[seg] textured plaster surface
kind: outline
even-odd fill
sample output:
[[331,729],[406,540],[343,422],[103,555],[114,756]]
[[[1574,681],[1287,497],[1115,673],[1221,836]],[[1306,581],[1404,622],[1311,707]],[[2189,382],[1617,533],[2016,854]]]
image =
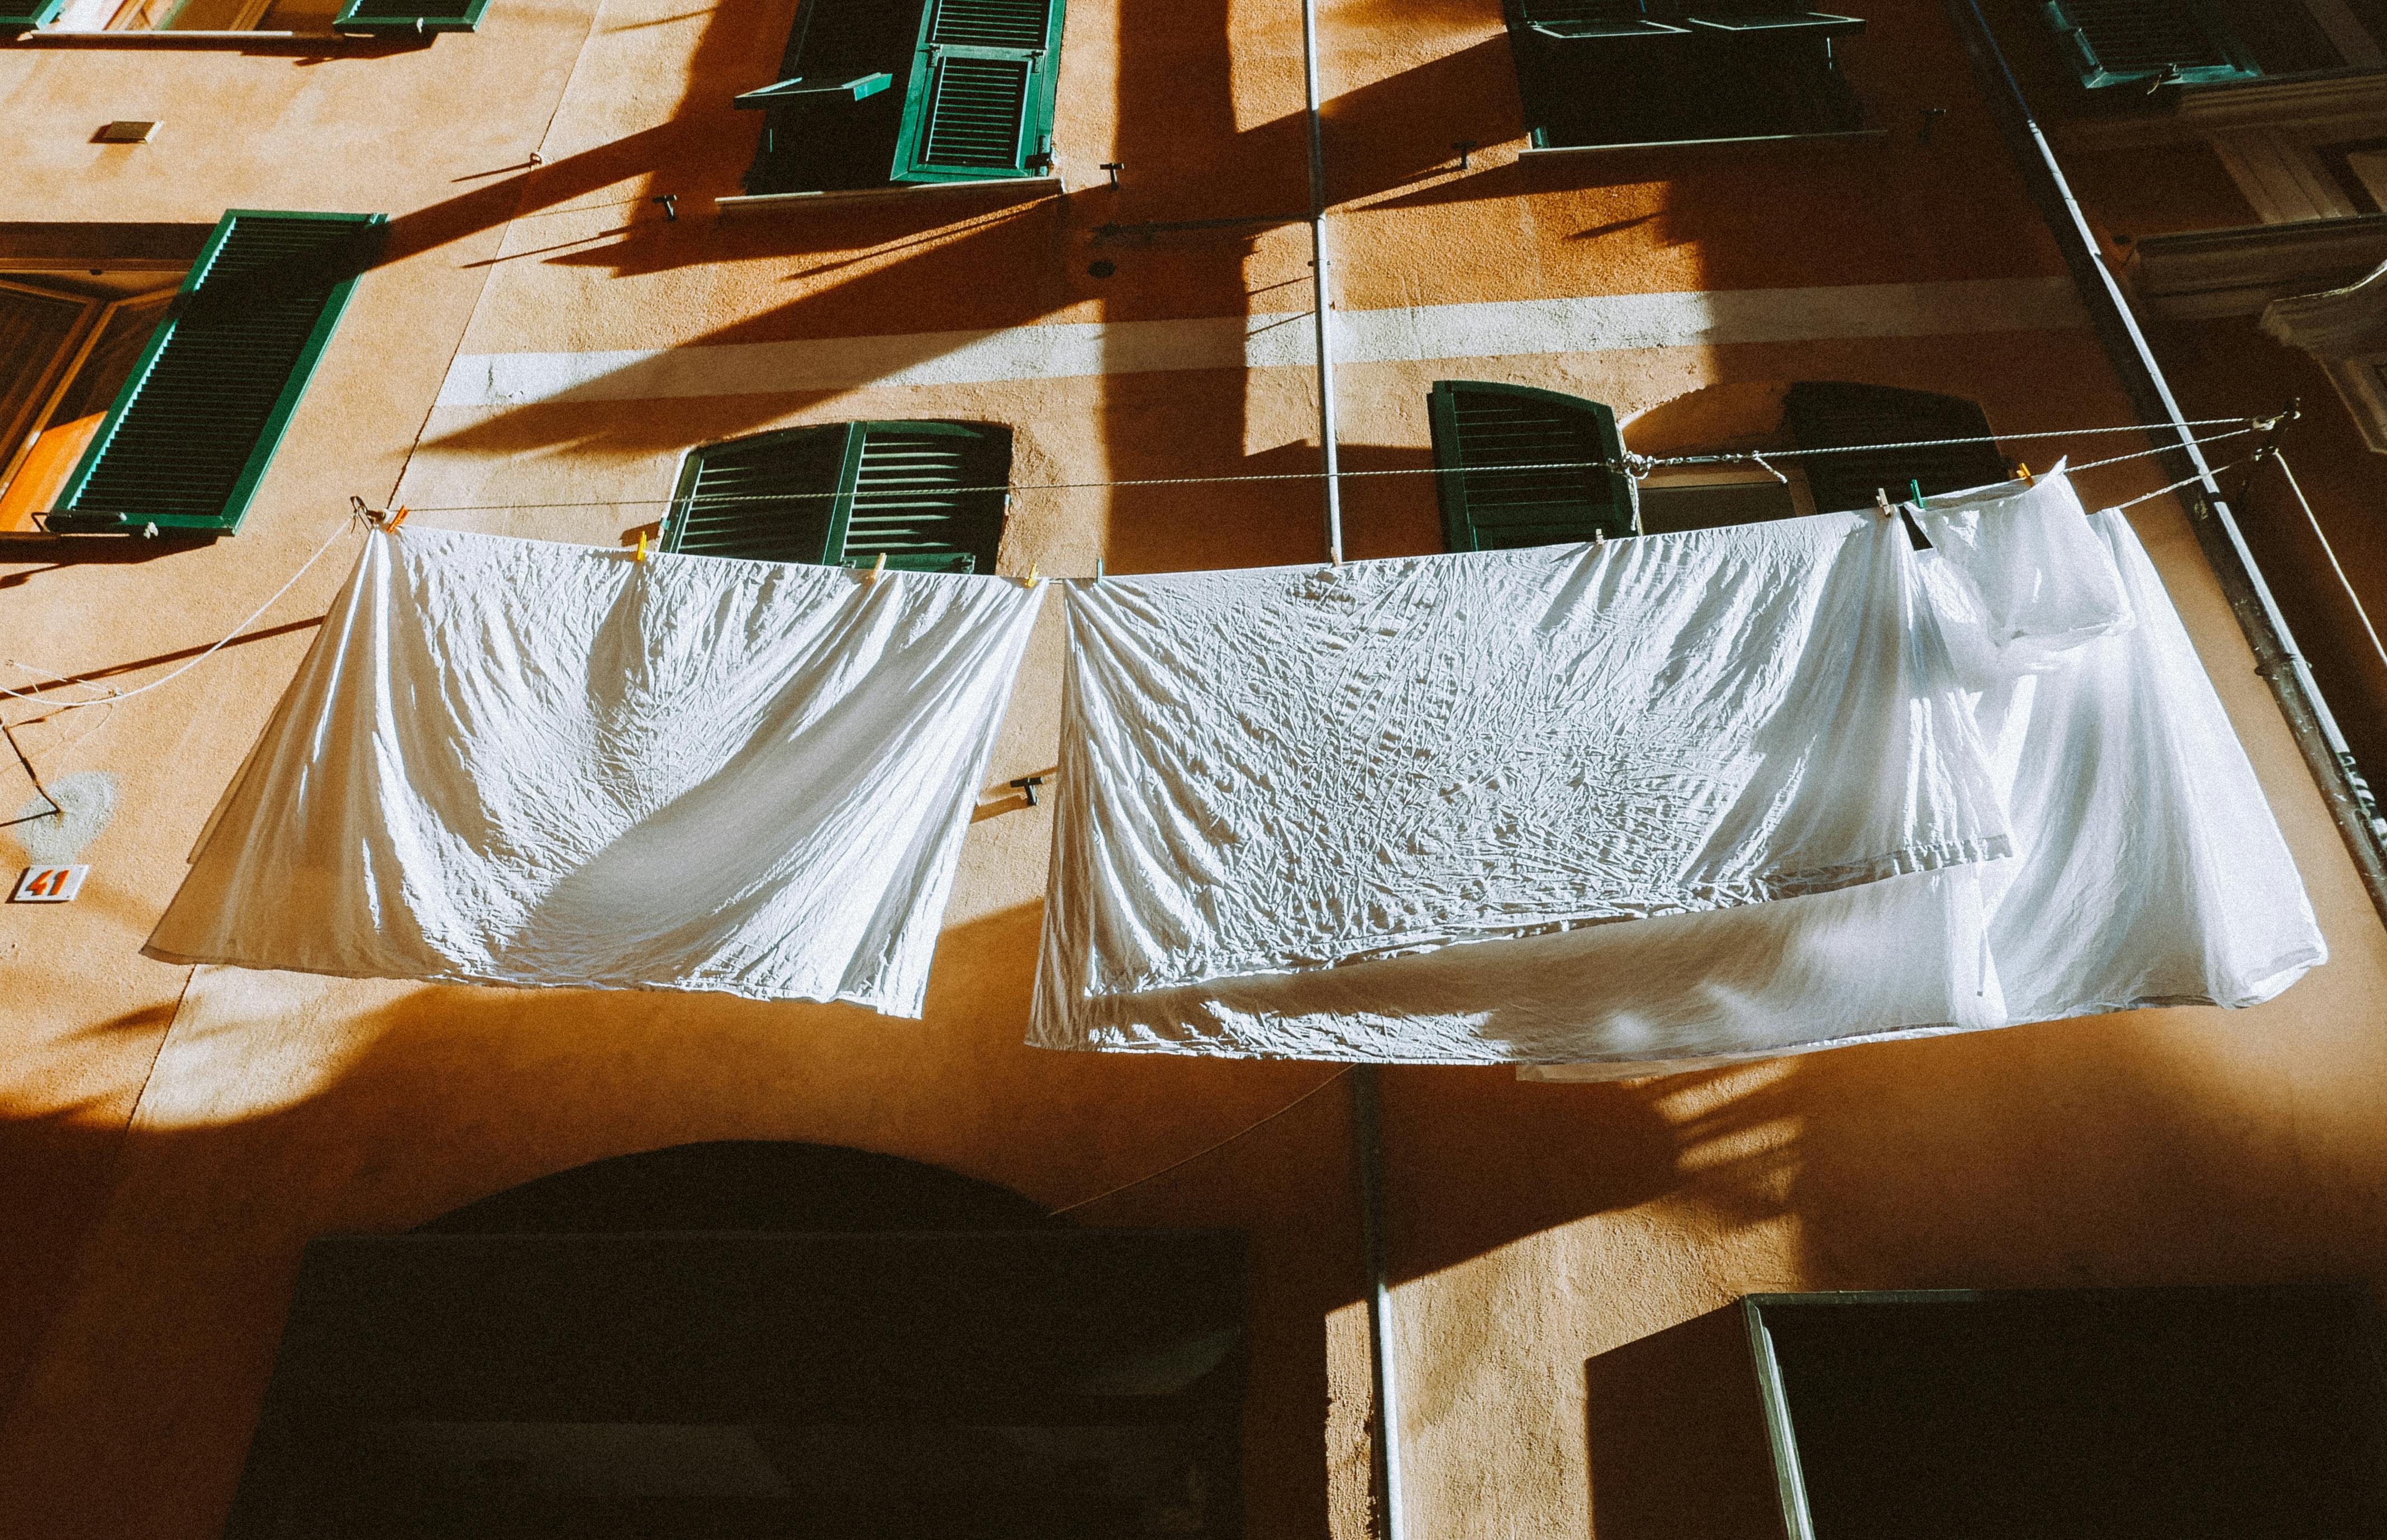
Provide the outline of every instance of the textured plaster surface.
[[[664,353],[1045,327],[1118,328],[1298,314],[1309,299],[1307,234],[1285,225],[1094,242],[1101,223],[1297,212],[1305,206],[1297,10],[1278,0],[1188,0],[1159,12],[1074,0],[1061,72],[1063,200],[868,203],[716,221],[753,145],[728,96],[764,82],[786,31],[788,4],[495,0],[484,32],[385,56],[0,48],[0,259],[15,221],[210,221],[226,207],[373,208],[395,216],[386,260],[365,279],[239,536],[142,562],[0,565],[0,651],[14,680],[112,670],[132,684],[225,634],[340,528],[349,495],[409,502],[424,523],[612,546],[655,516],[689,445],[792,423],[883,416],[996,420],[1017,444],[1017,497],[999,565],[1066,574],[1304,562],[1322,549],[1314,483],[1087,488],[1108,479],[1309,472],[1317,462],[1312,381],[1297,367],[1208,367],[891,383],[876,372],[721,394],[434,406],[458,355]],[[237,645],[167,688],[93,716],[1,702],[46,776],[104,771],[120,789],[82,901],[48,911],[0,905],[0,1533],[191,1540],[214,1533],[231,1494],[303,1242],[325,1231],[398,1229],[527,1178],[605,1155],[710,1137],[816,1139],[927,1159],[1067,1205],[1199,1154],[1164,1177],[1078,1210],[1084,1223],[1248,1227],[1257,1256],[1248,1494],[1254,1540],[1366,1534],[1368,1365],[1343,1086],[1203,1155],[1326,1080],[1326,1067],[1035,1054],[1021,1046],[1051,817],[1001,789],[1056,760],[1058,625],[1039,630],[963,860],[924,1022],[709,997],[461,990],[164,967],[136,954],[210,808],[292,673],[350,557],[340,543]],[[1585,1361],[1753,1290],[2383,1276],[2387,1143],[2375,1130],[2387,942],[2180,514],[2159,501],[2136,515],[2264,779],[2327,928],[2335,960],[2267,1008],[2172,1011],[1888,1046],[1628,1085],[1524,1086],[1498,1070],[1396,1070],[1383,1079],[1412,1532],[1556,1540],[1598,1521]],[[1323,12],[1339,303],[1357,313],[1889,284],[2027,284],[2059,274],[1934,0],[1880,0],[1850,67],[1893,135],[1879,144],[1521,163],[1522,125],[1494,0],[1332,0]],[[1423,393],[1439,377],[1514,380],[1611,402],[1639,449],[1685,450],[1772,431],[1789,381],[1851,378],[1975,396],[2006,432],[2126,420],[2128,409],[2086,332],[1900,325],[1514,350],[1487,327],[1471,353],[1391,353],[1341,371],[1345,466],[1409,473],[1348,484],[1348,546],[1362,558],[1436,547]],[[153,145],[89,145],[100,121],[168,119]],[[2162,479],[2142,463],[2091,473],[2092,498],[2129,497]],[[1924,105],[1951,108],[1927,146],[1911,130]],[[2221,338],[2209,391],[2237,411]]]

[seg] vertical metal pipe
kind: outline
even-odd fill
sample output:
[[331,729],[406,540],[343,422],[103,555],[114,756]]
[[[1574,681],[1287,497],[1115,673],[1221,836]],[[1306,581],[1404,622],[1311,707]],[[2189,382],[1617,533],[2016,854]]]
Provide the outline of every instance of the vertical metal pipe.
[[1330,311],[1331,279],[1330,252],[1324,217],[1328,199],[1322,143],[1316,0],[1303,0],[1302,11],[1310,193],[1309,228],[1313,251],[1313,323],[1320,438],[1323,456],[1326,537],[1331,561],[1341,563],[1344,550]]
[[1353,1137],[1361,1209],[1362,1237],[1368,1272],[1368,1312],[1370,1330],[1374,1420],[1371,1466],[1373,1494],[1382,1520],[1382,1540],[1406,1540],[1398,1433],[1399,1417],[1384,1222],[1383,1168],[1379,1066],[1362,1063],[1353,1072]]
[[2002,49],[1977,0],[1947,0],[1951,14],[2043,218],[2053,234],[2118,373],[2142,416],[2168,423],[2182,442],[2164,457],[2175,475],[2199,478],[2190,491],[2191,523],[2305,759],[2377,909],[2387,918],[2387,838],[2354,757],[2204,455],[2195,445],[2176,398]]

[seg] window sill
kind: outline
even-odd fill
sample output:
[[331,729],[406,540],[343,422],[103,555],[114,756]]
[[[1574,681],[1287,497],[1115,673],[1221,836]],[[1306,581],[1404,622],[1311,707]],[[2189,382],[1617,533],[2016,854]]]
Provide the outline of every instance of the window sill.
[[714,199],[716,211],[723,216],[783,212],[830,204],[902,203],[926,196],[976,193],[991,194],[1015,201],[1027,201],[1065,195],[1067,189],[1058,175],[920,183],[899,183],[873,188],[726,196]]
[[1887,128],[1848,131],[1674,140],[1646,141],[1579,145],[1547,146],[1526,145],[1520,153],[1522,161],[1598,156],[1655,149],[1677,149],[1779,144],[1808,144],[1830,142],[1886,142],[1891,135]]
[[2190,319],[2260,314],[2273,299],[2332,289],[2356,281],[2387,259],[2387,215],[2356,216],[2141,237],[2134,243],[2127,264],[2137,291],[2151,309],[2168,316]]
[[19,33],[12,41],[18,46],[239,49],[275,53],[364,53],[414,49],[426,45],[437,32],[414,34],[300,32],[268,31],[179,31],[56,32],[39,30]]

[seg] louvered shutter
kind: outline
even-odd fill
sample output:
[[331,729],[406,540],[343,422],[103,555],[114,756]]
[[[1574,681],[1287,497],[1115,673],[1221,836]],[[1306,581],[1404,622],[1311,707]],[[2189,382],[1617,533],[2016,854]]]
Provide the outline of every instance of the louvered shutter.
[[[1793,385],[1785,398],[1789,434],[1799,449],[1812,449],[1951,438],[1986,438],[1992,431],[1979,405],[1966,398],[1891,387],[1840,382],[1802,382]],[[1994,484],[2008,478],[2009,469],[1994,442],[1902,449],[1856,449],[1852,452],[1807,456],[1801,461],[1817,511],[1841,511],[1870,507],[1876,488],[1885,490],[1894,502],[1908,496],[1910,481],[1919,481],[1927,495]]]
[[913,422],[872,422],[782,431],[707,448],[688,457],[663,545],[667,551],[754,560],[873,566],[882,555],[890,569],[965,573],[993,570],[1003,529],[1010,457],[1009,432],[991,425]]
[[0,34],[8,34],[34,29],[45,25],[57,17],[65,0],[0,0]]
[[1501,384],[1442,381],[1429,393],[1430,421],[1446,549],[1457,552],[1586,541],[1598,535],[1623,536],[1634,533],[1632,484],[1627,476],[1594,463],[1620,461],[1623,450],[1612,410],[1602,404],[1546,390]]
[[1063,7],[1060,0],[928,0],[893,163],[893,182],[936,182],[1018,177],[1050,167],[1055,90]]
[[2047,0],[2044,14],[2060,37],[2083,84],[2092,89],[2160,81],[2194,83],[2257,77],[2261,72],[2252,57],[2204,0]]
[[890,568],[950,572],[993,572],[1004,519],[1011,454],[1009,431],[994,425],[911,422],[881,422],[860,424],[863,435],[840,557],[849,565],[870,566],[882,552]]
[[335,20],[335,31],[344,33],[413,35],[447,32],[469,32],[476,29],[488,0],[349,0]]
[[663,549],[683,553],[776,562],[821,562],[831,560],[839,532],[840,509],[859,451],[859,435],[852,424],[768,433],[694,451],[687,458],[664,535]]
[[63,532],[158,527],[230,532],[236,528],[377,238],[384,216],[233,210],[223,216],[63,489],[47,527]]

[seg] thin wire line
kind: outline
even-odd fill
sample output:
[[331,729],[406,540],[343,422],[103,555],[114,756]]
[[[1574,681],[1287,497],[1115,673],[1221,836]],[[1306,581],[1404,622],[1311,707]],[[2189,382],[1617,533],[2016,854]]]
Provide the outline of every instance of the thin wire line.
[[2254,463],[2254,457],[2251,457],[2216,469],[2197,473],[2174,483],[2119,503],[2108,505],[2104,511],[2119,511],[2205,480],[2209,476],[2217,478],[2222,473]]
[[[1597,460],[1446,468],[1435,466],[1337,471],[1338,478],[1425,475],[1503,474],[1527,471],[1599,469],[1644,475],[1650,469],[1676,466],[1741,463],[1822,455],[2015,441],[2130,432],[2163,432],[2168,424],[2131,424],[2120,426],[1827,448],[1655,458],[1628,455],[1624,461]],[[411,505],[416,512],[516,511],[625,507],[721,506],[747,502],[780,503],[854,495],[838,491],[772,494],[668,497],[528,504]],[[937,496],[1319,480],[1330,473],[1309,472],[1107,480],[1076,483],[1004,484],[932,489]],[[2267,419],[2231,418],[2192,421],[2185,426],[2238,424],[2233,433],[2187,440],[2198,445],[2260,430]],[[2179,449],[2183,444],[2173,441],[2075,468],[2083,471]],[[903,498],[906,493],[865,494],[875,502]]]
[[2276,461],[2303,510],[2340,583],[2359,616],[2382,663],[2387,665],[2387,643],[2383,643],[2364,602],[2342,565],[2314,511],[2283,455],[2275,448],[2268,458]]
[[[2165,444],[2150,449],[2144,449],[2066,468],[2067,473],[2078,473],[2132,460],[2166,452],[2182,448],[2181,444]],[[2268,430],[2258,423],[2251,423],[2247,426],[2230,432],[2194,438],[2188,441],[2200,447]]]
[[[344,522],[274,593],[229,634],[171,673],[135,689],[120,691],[108,687],[106,695],[95,700],[68,701],[0,688],[0,695],[65,709],[113,703],[135,697],[162,687],[201,663],[237,638],[290,590],[306,573],[352,527],[353,521]],[[81,683],[70,679],[67,683]]]
[[1284,1116],[1348,1075],[1354,1067],[1346,1065],[1288,1104],[1233,1134],[1166,1167],[1109,1190],[1050,1211],[1047,1217],[1058,1217],[1156,1180],[1220,1150]]

